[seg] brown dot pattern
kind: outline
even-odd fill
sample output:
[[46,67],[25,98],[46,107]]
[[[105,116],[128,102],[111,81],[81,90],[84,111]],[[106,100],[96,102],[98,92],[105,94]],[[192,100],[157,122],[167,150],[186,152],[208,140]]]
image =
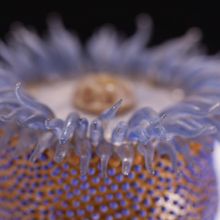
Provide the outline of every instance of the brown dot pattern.
[[168,157],[156,155],[153,165],[154,170],[156,171],[154,175],[148,172],[144,166],[144,159],[139,155],[135,156],[134,164],[132,170],[128,176],[124,176],[121,172],[121,164],[119,159],[115,156],[110,160],[108,168],[108,178],[103,178],[100,173],[100,162],[98,157],[93,155],[90,165],[89,173],[85,176],[81,176],[79,168],[79,158],[72,153],[61,163],[56,163],[52,161],[53,151],[46,151],[36,163],[29,162],[26,157],[21,157],[10,159],[2,155],[0,158],[0,220],[36,220],[40,219],[59,220],[71,219],[78,220],[113,220],[117,219],[136,220],[196,220],[207,219],[211,220],[216,208],[216,187],[215,176],[212,167],[211,159],[206,156],[198,156],[198,153],[192,154],[196,162],[192,170],[187,166],[186,162],[180,154],[178,157],[178,171],[174,171]]

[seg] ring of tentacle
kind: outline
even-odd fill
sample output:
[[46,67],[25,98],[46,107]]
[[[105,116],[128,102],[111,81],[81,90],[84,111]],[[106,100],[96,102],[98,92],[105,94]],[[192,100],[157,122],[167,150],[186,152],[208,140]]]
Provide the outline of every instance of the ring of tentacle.
[[[151,19],[143,15],[138,21],[137,32],[127,40],[123,40],[112,28],[103,28],[88,41],[87,46],[83,49],[76,36],[65,30],[58,20],[50,22],[49,35],[44,39],[40,38],[35,32],[19,27],[13,35],[8,44],[0,43],[1,67],[0,74],[0,126],[6,130],[5,135],[1,136],[0,143],[6,143],[11,138],[14,128],[19,132],[19,136],[24,137],[11,153],[7,148],[1,149],[8,153],[19,154],[31,149],[30,161],[35,161],[43,152],[51,147],[55,148],[54,160],[60,162],[72,149],[80,158],[80,168],[83,175],[87,173],[91,157],[94,152],[100,157],[102,174],[105,175],[109,159],[116,153],[122,161],[122,174],[128,174],[133,163],[135,150],[144,156],[146,168],[154,174],[151,164],[154,158],[155,152],[168,155],[175,170],[177,166],[176,154],[178,150],[188,159],[189,155],[188,148],[179,148],[178,140],[196,140],[197,143],[219,139],[220,119],[220,63],[217,56],[213,57],[203,54],[198,46],[200,35],[196,29],[192,29],[183,37],[175,39],[153,48],[144,48],[151,34]],[[116,114],[123,100],[121,100],[98,116],[91,122],[74,112],[70,113],[65,120],[57,118],[51,109],[28,95],[22,88],[22,83],[27,83],[38,80],[46,80],[52,77],[62,77],[77,76],[81,74],[85,74],[91,70],[99,72],[106,71],[118,74],[124,74],[128,77],[134,73],[163,86],[181,88],[185,93],[185,98],[180,102],[161,112],[156,112],[151,107],[146,107],[135,112],[129,121],[119,121],[115,128],[113,128],[110,140],[105,140],[105,129],[109,122]]]

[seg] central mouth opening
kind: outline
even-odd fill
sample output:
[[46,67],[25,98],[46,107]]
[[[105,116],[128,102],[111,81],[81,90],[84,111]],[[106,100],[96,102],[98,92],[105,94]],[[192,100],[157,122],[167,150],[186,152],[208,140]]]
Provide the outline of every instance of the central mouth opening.
[[78,80],[78,82],[74,92],[73,99],[73,105],[84,112],[90,114],[99,115],[108,108],[113,105],[119,100],[121,99],[123,100],[123,104],[117,113],[121,114],[125,114],[133,109],[137,105],[136,101],[134,88],[131,82],[125,78],[120,77],[110,74],[104,73],[102,74],[91,74]]
[[66,79],[52,80],[26,86],[29,92],[29,93],[39,101],[47,105],[55,112],[56,116],[63,119],[71,112],[75,111],[88,118],[93,118],[97,116],[106,109],[111,106],[122,98],[123,102],[117,116],[124,120],[130,117],[133,112],[138,109],[144,107],[149,106],[159,112],[160,111],[178,102],[183,99],[184,95],[183,91],[180,89],[176,89],[164,87],[154,84],[143,78],[127,77],[116,75],[117,74],[102,72],[104,73],[93,73],[87,74],[81,77]]

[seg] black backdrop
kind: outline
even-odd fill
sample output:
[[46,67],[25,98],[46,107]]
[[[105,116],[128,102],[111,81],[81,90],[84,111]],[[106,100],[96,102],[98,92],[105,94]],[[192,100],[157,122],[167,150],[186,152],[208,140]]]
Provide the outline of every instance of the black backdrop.
[[67,4],[65,1],[57,3],[53,2],[49,2],[29,1],[29,4],[20,1],[12,2],[5,6],[5,4],[1,4],[0,11],[0,36],[4,39],[9,31],[12,23],[16,21],[20,21],[26,25],[34,26],[41,34],[46,28],[46,19],[48,15],[54,12],[60,14],[66,26],[71,29],[74,29],[83,40],[87,39],[96,28],[106,23],[113,23],[119,30],[124,32],[129,35],[134,31],[134,23],[136,15],[143,13],[147,13],[151,15],[154,21],[154,34],[152,40],[152,45],[163,41],[169,38],[181,35],[189,28],[195,26],[199,27],[203,33],[203,40],[208,49],[209,52],[214,53],[220,51],[220,6],[219,6],[211,1],[193,1],[188,4],[184,0],[183,2],[176,0],[176,2],[160,1],[151,0],[142,2],[136,1],[130,2],[125,0],[124,4],[119,6],[118,3],[113,4],[112,1],[103,1],[102,4],[92,1],[71,1]]

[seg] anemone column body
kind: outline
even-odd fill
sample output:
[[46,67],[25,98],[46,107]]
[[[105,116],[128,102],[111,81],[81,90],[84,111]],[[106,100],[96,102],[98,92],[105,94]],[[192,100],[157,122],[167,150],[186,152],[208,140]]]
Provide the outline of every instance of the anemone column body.
[[214,218],[214,214],[216,210],[217,199],[216,180],[212,165],[212,159],[211,154],[203,155],[200,150],[202,147],[195,143],[190,143],[192,161],[194,165],[189,167],[182,155],[178,154],[178,166],[177,171],[174,171],[168,157],[163,155],[156,155],[155,159],[152,165],[154,174],[145,169],[143,157],[136,154],[131,172],[126,176],[121,173],[121,166],[119,158],[115,155],[109,160],[108,177],[103,178],[100,173],[100,159],[93,154],[90,166],[87,176],[80,176],[79,159],[75,154],[70,154],[60,163],[56,163],[52,161],[53,154],[52,150],[46,151],[34,164],[23,156],[15,158],[10,158],[1,154],[0,161],[0,219],[74,219],[78,220],[93,219],[104,219],[108,220],[113,219],[167,219],[205,220]]

